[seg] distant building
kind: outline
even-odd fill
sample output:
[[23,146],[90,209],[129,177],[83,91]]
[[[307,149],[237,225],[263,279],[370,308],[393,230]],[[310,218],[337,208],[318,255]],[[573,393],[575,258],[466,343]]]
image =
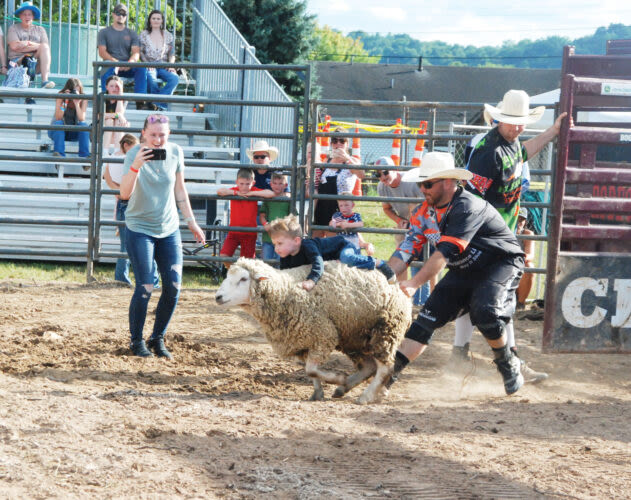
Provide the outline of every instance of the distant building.
[[[466,117],[461,113],[439,113],[439,122],[443,124],[452,121],[472,123],[481,123],[481,104],[485,102],[496,104],[508,89],[512,88],[525,90],[531,96],[558,88],[561,70],[444,66],[423,66],[421,71],[414,65],[394,65],[334,62],[315,62],[316,82],[322,89],[321,95],[322,99],[398,101],[404,97],[408,101],[463,102],[480,103],[479,109],[467,112]],[[329,106],[326,112],[339,120],[370,119],[374,123],[383,120],[391,123],[396,117],[392,108]],[[425,110],[410,110],[409,122],[413,123],[430,116]]]

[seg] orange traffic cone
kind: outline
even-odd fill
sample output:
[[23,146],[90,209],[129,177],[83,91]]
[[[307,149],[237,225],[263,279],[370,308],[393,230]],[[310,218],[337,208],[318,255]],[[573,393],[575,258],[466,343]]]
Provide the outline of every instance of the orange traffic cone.
[[[421,165],[421,159],[424,148],[425,139],[417,139],[415,147],[414,156],[412,160],[412,166],[417,167]],[[427,128],[427,121],[421,121],[419,127],[418,134],[423,136],[426,132]]]
[[[392,148],[391,157],[396,167],[400,165],[401,143],[401,138],[394,138],[392,144]],[[401,134],[402,121],[400,118],[396,120],[396,128],[394,132],[396,134]]]
[[[322,137],[321,142],[320,163],[326,163],[329,156],[330,150],[330,137]],[[331,117],[327,114],[325,117],[325,124],[323,130],[325,133],[330,131],[330,121]]]
[[[354,137],[352,141],[352,156],[360,161],[361,161],[361,157],[360,138],[358,137]],[[359,133],[359,120],[355,120],[356,125],[355,129],[355,133]]]
[[[354,137],[352,141],[352,156],[361,162],[360,138]],[[355,185],[352,191],[353,195],[358,196],[363,196],[362,187],[362,182],[360,178],[357,178]],[[355,120],[356,125],[355,129],[355,133],[359,133],[359,120]]]

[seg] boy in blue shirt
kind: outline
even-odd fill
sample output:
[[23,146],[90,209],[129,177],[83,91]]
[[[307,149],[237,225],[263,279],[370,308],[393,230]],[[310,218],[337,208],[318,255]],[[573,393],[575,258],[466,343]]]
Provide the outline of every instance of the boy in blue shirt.
[[311,271],[302,285],[305,290],[311,291],[324,272],[324,261],[338,259],[349,266],[372,270],[376,268],[383,274],[389,282],[395,278],[394,273],[385,261],[366,256],[356,254],[356,248],[345,240],[343,236],[337,236],[326,238],[304,238],[300,224],[296,215],[291,215],[276,220],[269,224],[269,232],[276,252],[280,257],[280,269],[285,269],[297,267],[308,264],[312,266]]

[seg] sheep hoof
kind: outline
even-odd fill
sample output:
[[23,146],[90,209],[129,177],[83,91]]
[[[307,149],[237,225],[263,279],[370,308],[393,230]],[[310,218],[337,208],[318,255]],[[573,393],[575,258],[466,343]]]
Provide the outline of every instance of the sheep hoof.
[[356,402],[360,405],[364,405],[368,404],[372,402],[369,398],[362,394],[357,400]]
[[345,386],[338,386],[335,390],[332,396],[334,398],[340,398],[342,397],[348,392]]
[[323,389],[319,388],[321,389],[315,389],[313,393],[309,399],[309,401],[323,401],[324,399],[324,393]]

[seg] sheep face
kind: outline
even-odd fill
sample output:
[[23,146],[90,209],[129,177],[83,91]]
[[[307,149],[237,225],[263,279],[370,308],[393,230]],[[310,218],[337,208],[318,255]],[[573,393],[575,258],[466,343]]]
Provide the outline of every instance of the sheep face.
[[246,305],[250,303],[250,288],[252,279],[250,273],[245,269],[234,264],[229,270],[226,277],[219,288],[216,294],[216,302],[221,305],[230,306]]

